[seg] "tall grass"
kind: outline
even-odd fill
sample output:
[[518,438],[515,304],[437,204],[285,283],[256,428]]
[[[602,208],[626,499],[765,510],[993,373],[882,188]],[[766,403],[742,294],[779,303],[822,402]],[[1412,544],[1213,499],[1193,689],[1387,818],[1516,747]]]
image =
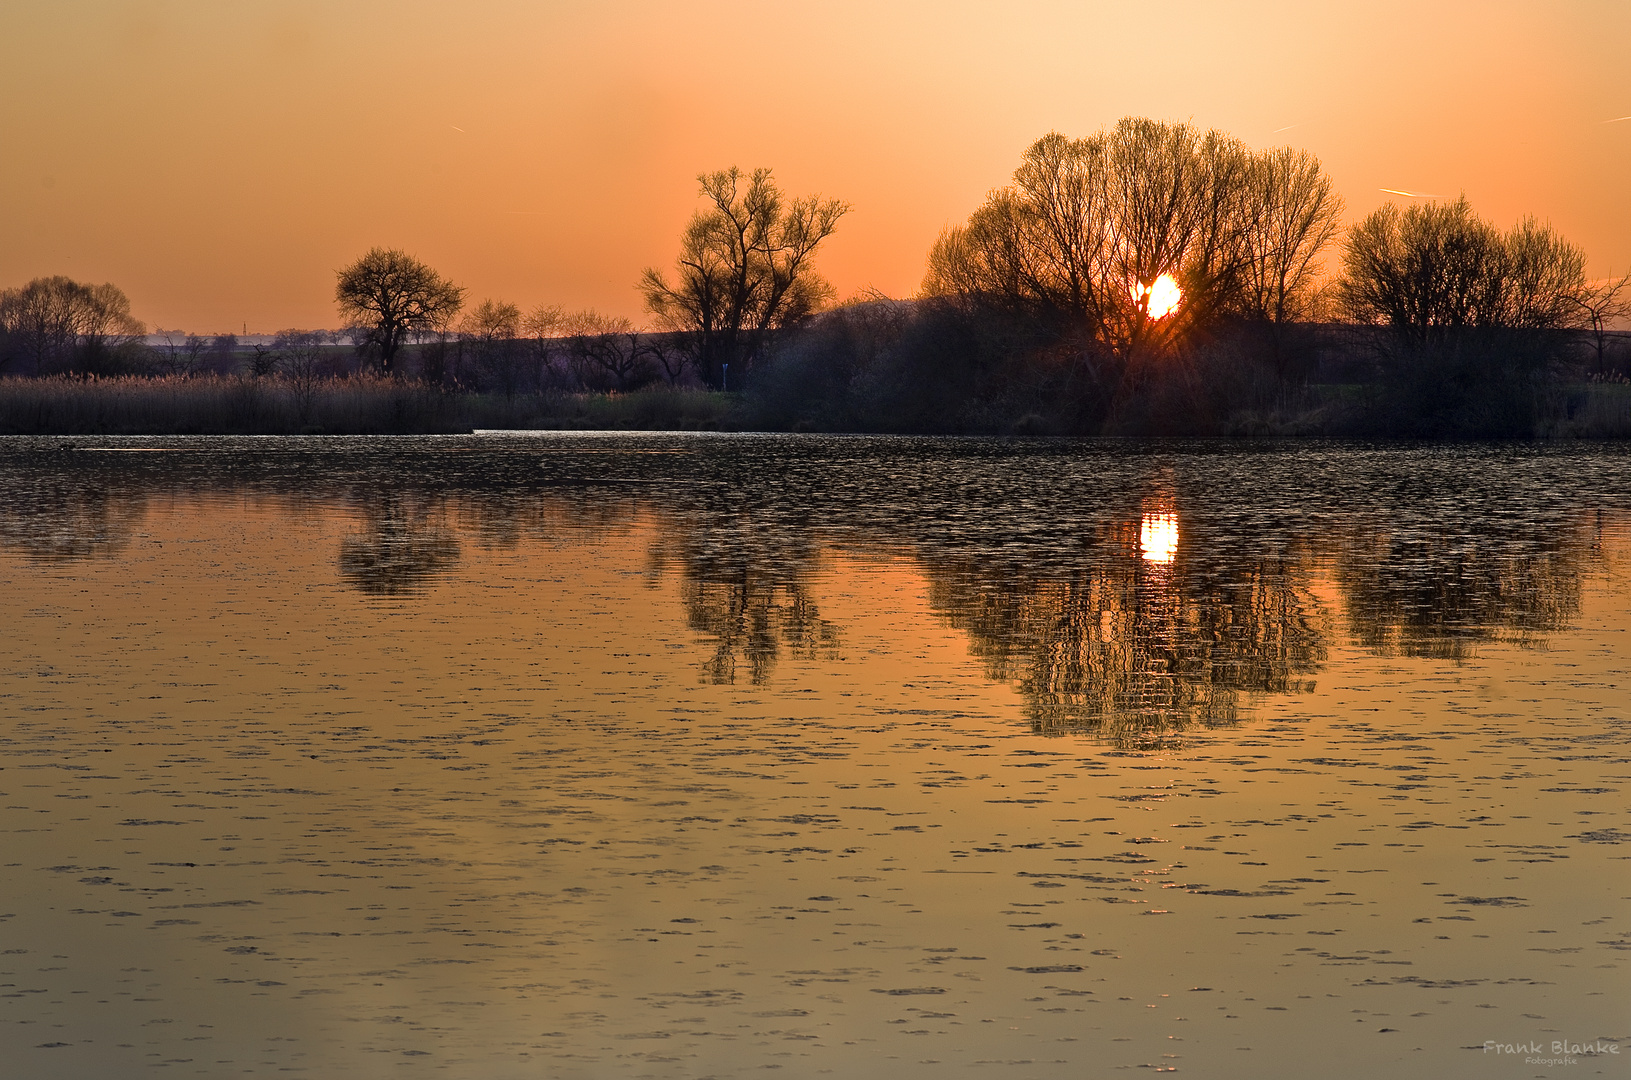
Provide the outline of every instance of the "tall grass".
[[[954,400],[930,418],[836,400],[830,388],[801,385],[792,406],[778,398],[656,386],[628,393],[549,392],[509,395],[469,392],[374,376],[350,376],[304,382],[277,377],[209,376],[0,378],[0,435],[351,434],[443,434],[483,429],[672,430],[896,430],[1034,434],[1105,433],[1112,425],[1090,427],[1030,399],[991,397],[978,417]],[[1213,397],[1221,376],[1212,370],[1197,388],[1156,387],[1143,414],[1121,417],[1127,434],[1322,435],[1396,434],[1371,385],[1314,385],[1271,393],[1225,388]],[[1552,384],[1530,434],[1546,438],[1631,438],[1631,384],[1620,382]],[[875,392],[873,402],[890,406],[889,393]]]
[[1563,389],[1554,415],[1541,431],[1544,436],[1556,438],[1631,439],[1631,383],[1620,381],[1597,381],[1571,385]]
[[243,434],[426,434],[467,432],[474,429],[629,428],[731,428],[739,405],[733,396],[692,390],[651,389],[625,394],[552,393],[510,396],[462,392],[374,376],[348,376],[303,383],[285,378],[207,375],[198,377],[0,378],[0,434],[108,435]]

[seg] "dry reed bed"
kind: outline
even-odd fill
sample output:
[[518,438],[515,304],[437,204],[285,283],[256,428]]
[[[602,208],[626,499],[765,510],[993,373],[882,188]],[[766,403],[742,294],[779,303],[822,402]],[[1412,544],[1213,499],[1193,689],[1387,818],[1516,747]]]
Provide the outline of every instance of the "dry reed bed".
[[[699,430],[786,427],[787,417],[764,415],[762,402],[745,400],[739,395],[659,386],[625,394],[563,393],[501,395],[466,392],[376,376],[353,376],[303,382],[286,378],[208,375],[199,377],[0,378],[0,435],[344,434],[458,434],[477,429]],[[1331,434],[1366,435],[1386,430],[1350,399],[1363,388],[1323,388],[1324,392],[1268,411],[1237,413],[1217,430],[1193,431],[1188,434],[1279,435]],[[1578,383],[1557,388],[1533,434],[1548,438],[1631,439],[1631,383]]]
[[689,390],[654,389],[619,395],[554,394],[510,396],[468,393],[381,377],[358,376],[303,382],[277,377],[206,376],[198,377],[0,378],[0,435],[423,434],[468,432],[478,428],[727,428],[737,402],[729,396]]

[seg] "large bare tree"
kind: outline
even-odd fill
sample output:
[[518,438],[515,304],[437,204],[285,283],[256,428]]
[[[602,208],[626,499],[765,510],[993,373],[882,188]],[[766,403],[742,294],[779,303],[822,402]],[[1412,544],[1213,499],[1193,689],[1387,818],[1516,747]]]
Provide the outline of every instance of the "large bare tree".
[[1240,282],[1240,310],[1250,319],[1279,325],[1308,318],[1316,295],[1321,256],[1338,236],[1344,203],[1314,154],[1283,146],[1256,157],[1247,183],[1248,221],[1244,236],[1249,255]]
[[52,370],[95,369],[111,350],[133,342],[145,332],[145,327],[131,315],[129,299],[114,284],[89,285],[61,276],[37,278],[20,287],[0,291],[0,332],[7,340],[7,348],[0,352],[0,366],[11,352],[21,356],[38,375]]
[[1610,277],[1589,285],[1575,300],[1578,319],[1592,349],[1595,361],[1595,373],[1600,376],[1609,375],[1608,346],[1614,324],[1631,315],[1631,273],[1617,278]]
[[337,272],[336,301],[342,318],[359,323],[366,331],[366,342],[379,350],[382,371],[391,374],[396,355],[411,335],[445,327],[462,306],[464,290],[441,277],[437,272],[402,251],[374,248],[349,266]]
[[1547,226],[1527,218],[1505,234],[1475,214],[1464,196],[1452,202],[1418,204],[1403,208],[1389,202],[1353,227],[1347,239],[1338,296],[1358,323],[1384,326],[1404,337],[1426,345],[1448,340],[1475,329],[1553,329],[1580,326],[1586,289],[1583,252]]
[[1402,433],[1532,436],[1540,419],[1538,388],[1548,369],[1565,358],[1574,335],[1558,332],[1584,326],[1579,298],[1586,293],[1583,252],[1548,227],[1529,218],[1505,234],[1475,214],[1464,197],[1452,202],[1382,206],[1349,231],[1337,293],[1376,358],[1387,422]]
[[[1027,149],[1010,185],[991,194],[964,225],[945,230],[931,251],[923,293],[974,298],[1061,317],[1110,354],[1122,359],[1170,343],[1225,319],[1286,320],[1307,310],[1320,255],[1335,235],[1342,207],[1316,158],[1289,149],[1258,153],[1222,133],[1131,117],[1108,130],[1080,140],[1050,133]],[[1168,275],[1181,287],[1182,302],[1170,313],[1150,310],[1153,284]]]
[[831,288],[813,269],[810,259],[850,207],[839,200],[813,196],[787,201],[766,168],[747,174],[733,167],[698,177],[702,194],[711,206],[695,215],[683,234],[673,282],[655,267],[646,269],[638,285],[660,329],[683,334],[691,344],[696,372],[710,386],[722,385],[724,366],[735,363],[744,375],[762,349],[768,333],[814,312],[831,298]]

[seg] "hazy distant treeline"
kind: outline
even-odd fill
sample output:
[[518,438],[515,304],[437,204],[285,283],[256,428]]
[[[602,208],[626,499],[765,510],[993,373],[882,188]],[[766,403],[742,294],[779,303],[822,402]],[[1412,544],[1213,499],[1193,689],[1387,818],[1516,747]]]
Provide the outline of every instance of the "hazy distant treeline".
[[[321,330],[291,329],[243,341],[235,334],[205,335],[159,329],[152,332],[129,315],[129,300],[114,284],[88,285],[54,276],[0,292],[0,375],[106,377],[131,376],[188,378],[203,375],[278,378],[300,383],[377,373],[379,360],[367,327]],[[629,319],[543,306],[525,315],[515,305],[485,301],[453,325],[416,332],[397,370],[406,377],[452,389],[505,394],[563,392],[628,392],[651,384],[698,385],[672,335],[641,333]]]

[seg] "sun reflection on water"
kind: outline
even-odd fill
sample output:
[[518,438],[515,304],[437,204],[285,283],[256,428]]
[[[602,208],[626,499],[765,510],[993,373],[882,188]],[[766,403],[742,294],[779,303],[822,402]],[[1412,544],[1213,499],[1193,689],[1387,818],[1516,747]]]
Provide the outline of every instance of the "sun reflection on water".
[[1176,514],[1168,512],[1144,513],[1142,518],[1140,532],[1140,548],[1143,559],[1149,562],[1165,564],[1171,563],[1174,559],[1178,542],[1178,527]]

